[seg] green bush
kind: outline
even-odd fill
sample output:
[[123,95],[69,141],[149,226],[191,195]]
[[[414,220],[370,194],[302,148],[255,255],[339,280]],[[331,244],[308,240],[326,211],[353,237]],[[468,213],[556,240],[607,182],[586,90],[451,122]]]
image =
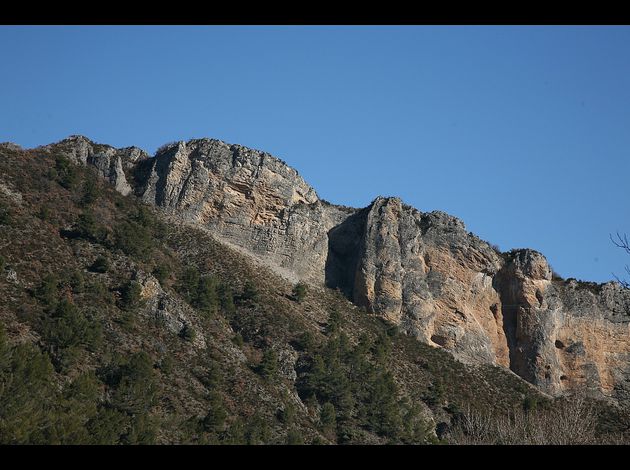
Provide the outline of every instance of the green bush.
[[[347,336],[341,332],[336,332],[311,355],[306,370],[300,372],[296,384],[298,392],[303,399],[314,397],[323,404],[320,413],[322,431],[330,439],[335,440],[335,433],[339,442],[350,442],[354,439],[350,423],[357,422],[366,429],[386,438],[393,443],[423,443],[427,440],[426,424],[423,420],[410,413],[411,409],[399,395],[399,390],[386,364],[378,359],[379,349],[370,346],[367,336],[363,334],[357,346],[352,346]],[[414,419],[411,431],[405,427],[408,419]],[[379,336],[390,340],[385,331],[381,331]]]
[[9,210],[4,204],[0,203],[0,226],[3,225],[10,225],[11,223],[11,217],[9,211]]
[[163,373],[167,375],[171,373],[172,371],[174,362],[170,355],[166,355],[160,360],[159,364],[159,368],[162,372]]
[[530,395],[523,400],[522,409],[527,412],[530,411],[535,411],[537,408],[538,404],[538,400],[534,397]]
[[11,347],[6,341],[6,337],[0,324],[0,444],[118,444],[131,423],[127,416],[115,409],[110,408],[108,403],[103,400],[102,391],[103,383],[99,381],[93,372],[84,372],[60,389],[57,385],[50,359],[33,345],[23,344]]
[[313,335],[310,331],[304,331],[299,338],[296,345],[300,350],[309,352],[315,348],[315,339]]
[[70,288],[74,294],[79,294],[83,292],[85,287],[85,280],[84,276],[82,272],[78,270],[73,270],[65,274],[62,284]]
[[94,215],[91,211],[85,211],[81,214],[80,214],[75,227],[76,235],[80,238],[97,243],[104,243],[107,238],[107,230],[104,226],[97,223],[96,217]]
[[[154,444],[156,437],[156,421],[146,411],[134,412],[120,409],[118,402],[106,402],[103,406],[99,406],[97,414],[85,424],[89,435],[89,440],[87,444],[111,445],[116,444]],[[125,393],[129,391],[125,385],[121,385]],[[115,399],[120,389],[115,390],[116,394]],[[127,399],[132,398],[128,396]]]
[[222,285],[215,276],[201,276],[197,268],[193,267],[188,267],[181,275],[176,287],[177,291],[181,294],[190,305],[208,315],[212,315],[218,310],[219,306],[223,306],[227,310],[233,308],[233,302],[230,301],[231,296],[231,292]]
[[231,288],[225,283],[220,283],[218,287],[218,292],[219,302],[221,307],[226,313],[231,314],[235,313],[234,295]]
[[277,415],[278,419],[282,424],[287,425],[294,423],[295,417],[295,410],[294,406],[287,402],[284,407],[278,410]]
[[160,264],[155,267],[152,273],[158,281],[161,284],[165,284],[164,283],[168,278],[170,275],[171,271],[171,267],[167,264],[163,263],[164,264]]
[[106,257],[102,256],[98,256],[90,268],[93,272],[101,273],[105,273],[110,269],[110,265],[109,261]]
[[50,311],[56,307],[58,298],[59,278],[53,274],[47,274],[42,280],[34,292],[35,297],[43,306],[45,310]]
[[150,231],[145,227],[133,221],[122,221],[114,228],[114,246],[133,258],[141,260],[145,260],[149,258],[152,250],[152,237]]
[[142,205],[136,208],[136,212],[130,217],[133,221],[148,230],[154,238],[160,239],[164,238],[166,231],[166,227],[157,217],[149,207]]
[[53,175],[61,186],[69,190],[74,190],[77,186],[79,182],[79,175],[76,166],[67,158],[61,155],[57,155],[55,158],[55,171]]
[[300,303],[305,299],[307,292],[307,288],[306,284],[300,282],[294,286],[292,293],[294,299],[299,303]]
[[268,349],[264,351],[263,356],[261,362],[258,367],[258,371],[260,375],[267,379],[273,378],[276,374],[278,370],[278,362],[277,355],[272,349]]
[[113,300],[112,295],[108,288],[104,283],[97,279],[93,279],[85,283],[85,293],[89,294],[90,297],[97,302],[102,302],[111,303]]
[[136,208],[136,212],[132,217],[133,220],[142,226],[148,228],[155,226],[158,222],[155,216],[147,206],[141,205]]
[[442,404],[444,400],[445,396],[445,387],[443,382],[438,375],[438,377],[435,377],[433,383],[429,387],[425,400],[428,404],[434,406],[438,406]]
[[119,306],[122,310],[129,311],[133,311],[143,305],[143,301],[141,296],[142,290],[140,283],[133,281],[128,281],[120,290],[121,295],[120,299]]
[[191,341],[190,342],[194,341],[196,334],[192,326],[187,323],[185,323],[180,332],[180,337],[181,337],[187,341]]
[[228,415],[223,404],[223,401],[219,393],[215,391],[211,391],[209,396],[208,411],[203,419],[202,424],[205,431],[215,433],[223,431],[225,427],[225,422]]
[[102,372],[105,383],[112,389],[112,406],[118,410],[130,414],[140,414],[148,412],[155,403],[157,398],[158,386],[150,356],[145,351],[141,351],[124,358],[117,358]]
[[189,304],[192,304],[195,300],[200,278],[200,274],[197,268],[193,266],[189,266],[184,270],[180,276],[175,289],[182,295]]
[[239,347],[243,347],[244,343],[244,340],[240,332],[238,333],[236,333],[232,340],[234,344],[238,346]]
[[341,315],[339,311],[335,309],[330,313],[327,325],[327,334],[332,335],[338,332],[340,328],[342,323],[342,319]]
[[95,322],[90,322],[80,310],[71,302],[67,299],[62,299],[57,305],[52,316],[47,319],[44,328],[44,337],[47,342],[54,347],[55,351],[61,350],[76,346],[84,346],[93,349],[99,345],[101,337],[101,329],[99,324]]
[[215,314],[219,305],[218,286],[218,280],[213,276],[204,276],[199,279],[198,287],[193,303],[195,307],[207,314]]
[[322,430],[330,432],[336,428],[336,413],[334,405],[331,402],[327,402],[322,405],[320,413],[320,421],[322,426]]
[[287,436],[287,445],[304,445],[304,440],[301,433],[297,430],[297,429],[293,428],[288,431]]
[[240,296],[239,300],[245,302],[257,302],[259,295],[258,291],[256,287],[250,280],[245,282],[242,294]]
[[390,338],[388,334],[382,332],[378,334],[373,346],[373,353],[376,360],[380,363],[385,364],[389,358],[391,354],[392,347],[392,343]]
[[268,443],[271,436],[268,420],[263,417],[261,413],[257,412],[248,420],[244,430],[245,443],[249,445],[259,445]]
[[91,174],[85,179],[83,186],[83,194],[80,203],[83,206],[87,206],[91,205],[98,200],[101,194],[101,191],[98,185],[97,179],[95,175]]
[[42,205],[39,210],[37,214],[37,217],[44,221],[49,221],[51,217],[51,211],[49,207],[44,205]]
[[51,405],[54,400],[56,392],[53,377],[53,367],[47,355],[43,354],[34,346],[27,344],[22,344],[12,347],[8,344],[5,334],[0,324],[0,444],[39,444],[47,442],[46,430],[51,424]]

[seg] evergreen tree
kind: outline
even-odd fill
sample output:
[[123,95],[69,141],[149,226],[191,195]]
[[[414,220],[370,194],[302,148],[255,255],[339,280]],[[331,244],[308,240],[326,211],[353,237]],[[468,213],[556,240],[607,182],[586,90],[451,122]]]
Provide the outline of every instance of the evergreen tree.
[[188,266],[181,275],[177,285],[178,292],[183,295],[187,302],[191,304],[195,302],[197,292],[200,280],[200,274],[197,268],[193,266]]
[[121,296],[120,300],[119,305],[122,310],[128,311],[132,311],[140,307],[143,303],[141,295],[142,291],[142,287],[138,282],[134,281],[128,281],[121,289]]
[[61,186],[69,190],[73,190],[79,184],[79,175],[76,166],[67,158],[58,154],[55,158],[55,170],[53,174]]
[[307,288],[306,284],[300,282],[294,286],[292,293],[293,297],[298,303],[303,303],[301,302],[305,299],[307,292]]
[[234,295],[230,286],[222,282],[218,287],[218,294],[219,300],[221,307],[226,313],[231,314],[235,313]]
[[156,266],[152,273],[158,281],[159,283],[163,285],[170,275],[171,269],[168,264],[163,263]]
[[94,272],[99,273],[106,273],[110,268],[110,264],[107,258],[103,256],[99,256],[90,267],[89,269]]
[[199,279],[197,291],[193,303],[195,307],[210,315],[216,313],[219,303],[219,296],[217,291],[218,285],[217,279],[213,276],[204,276]]
[[225,423],[227,416],[227,412],[224,407],[222,397],[215,391],[211,391],[209,398],[209,406],[208,411],[202,422],[204,430],[208,432],[217,433],[223,431],[225,427]]
[[141,260],[147,260],[152,252],[153,242],[150,231],[145,227],[133,221],[122,221],[115,227],[114,231],[115,247],[132,257]]
[[47,311],[54,310],[57,304],[58,298],[59,278],[53,274],[47,274],[42,280],[39,285],[35,290],[34,295],[42,304]]
[[341,324],[342,320],[341,315],[338,310],[335,309],[330,313],[327,326],[327,334],[332,335],[339,331]]
[[258,302],[258,291],[256,287],[250,280],[245,282],[243,292],[241,296],[241,300],[248,302]]
[[327,437],[331,438],[335,435],[336,427],[336,411],[334,406],[331,402],[327,402],[322,405],[320,413],[320,419],[322,430]]
[[100,196],[101,192],[96,178],[92,173],[85,179],[83,187],[83,194],[80,203],[81,205],[86,206],[92,205]]
[[265,378],[269,379],[275,376],[277,372],[278,368],[278,362],[276,353],[271,349],[266,349],[263,354],[262,360],[259,366],[259,373]]
[[195,331],[189,323],[184,323],[184,325],[181,330],[180,332],[180,336],[187,341],[191,342],[195,340],[196,335]]
[[287,436],[287,445],[304,445],[304,440],[301,433],[296,429],[292,428],[288,431]]

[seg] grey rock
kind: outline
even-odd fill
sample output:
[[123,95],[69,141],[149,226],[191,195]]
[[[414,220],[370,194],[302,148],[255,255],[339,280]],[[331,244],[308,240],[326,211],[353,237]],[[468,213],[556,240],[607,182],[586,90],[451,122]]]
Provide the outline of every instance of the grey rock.
[[83,136],[74,135],[57,143],[38,148],[54,154],[61,154],[79,164],[95,168],[98,174],[112,184],[116,190],[125,195],[132,193],[132,188],[127,179],[125,168],[131,174],[140,162],[149,158],[147,153],[136,147],[132,147],[117,149],[108,145],[98,144]]
[[10,142],[2,142],[1,144],[0,142],[0,147],[10,150],[14,151],[18,151],[22,150],[22,147],[20,145]]
[[16,283],[18,283],[18,276],[16,271],[10,268],[7,271],[6,275],[6,279],[11,282]]
[[323,282],[328,241],[327,232],[349,214],[344,211],[322,203],[313,189],[291,168],[281,161],[266,153],[212,139],[202,139],[175,143],[162,149],[151,162],[144,185],[138,191],[145,202],[156,205],[166,212],[208,229],[226,241],[230,242],[301,278],[315,282]]

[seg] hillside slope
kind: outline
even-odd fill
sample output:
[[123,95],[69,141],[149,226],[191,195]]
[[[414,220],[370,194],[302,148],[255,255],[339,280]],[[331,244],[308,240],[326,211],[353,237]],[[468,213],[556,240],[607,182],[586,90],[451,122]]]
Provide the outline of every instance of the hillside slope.
[[351,302],[398,325],[402,331],[430,345],[441,347],[468,364],[495,364],[507,367],[546,393],[557,396],[576,391],[586,391],[592,396],[626,402],[630,396],[630,290],[612,282],[600,285],[556,278],[543,255],[527,248],[503,254],[465,229],[463,221],[442,212],[423,213],[394,197],[377,197],[366,209],[339,207],[322,200],[292,167],[267,153],[212,139],[198,139],[164,145],[153,159],[137,148],[118,149],[94,143],[84,137],[76,136],[41,148],[40,152],[64,155],[78,163],[92,166],[124,194],[132,193],[167,214],[193,226],[208,230],[223,242],[264,262],[266,266],[293,282],[300,280],[319,286],[339,288]]
[[[448,438],[448,431],[466,409],[502,412],[531,406],[554,407],[551,399],[505,368],[488,363],[462,363],[447,352],[403,334],[397,322],[349,302],[343,292],[310,282],[303,293],[264,260],[258,260],[217,240],[213,228],[183,220],[180,214],[153,210],[125,187],[136,188],[137,166],[118,164],[115,158],[101,168],[73,158],[69,151],[25,150],[3,144],[0,148],[0,365],[0,443],[429,443]],[[624,418],[616,408],[608,406],[606,424],[619,431]],[[102,168],[115,168],[116,181],[103,174]]]

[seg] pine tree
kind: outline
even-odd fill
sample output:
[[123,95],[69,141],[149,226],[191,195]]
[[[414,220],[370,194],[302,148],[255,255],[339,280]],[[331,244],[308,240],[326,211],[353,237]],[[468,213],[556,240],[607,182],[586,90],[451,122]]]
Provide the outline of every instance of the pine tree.
[[278,362],[276,353],[272,349],[268,349],[264,351],[262,360],[259,366],[259,371],[261,375],[265,378],[269,379],[275,376],[277,372],[278,368]]
[[294,286],[292,294],[294,299],[299,303],[303,303],[301,302],[305,299],[307,292],[307,288],[306,284],[300,282]]

